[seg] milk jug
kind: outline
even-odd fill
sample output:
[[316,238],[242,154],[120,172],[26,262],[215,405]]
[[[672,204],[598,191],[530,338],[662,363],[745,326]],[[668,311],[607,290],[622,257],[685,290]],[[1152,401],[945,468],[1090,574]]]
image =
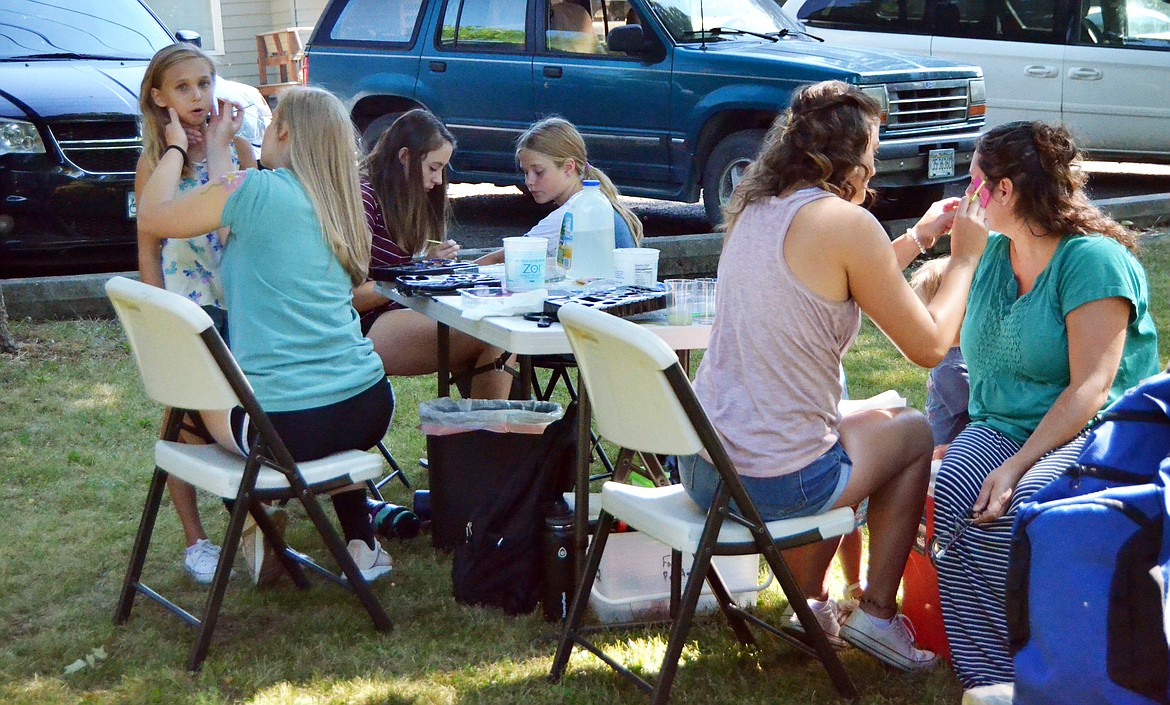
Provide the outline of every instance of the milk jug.
[[612,278],[614,274],[613,250],[615,245],[614,222],[614,210],[608,199],[600,190],[600,182],[596,180],[584,180],[582,191],[569,200],[562,224],[560,244],[558,250],[558,262],[568,278],[577,280],[603,278]]

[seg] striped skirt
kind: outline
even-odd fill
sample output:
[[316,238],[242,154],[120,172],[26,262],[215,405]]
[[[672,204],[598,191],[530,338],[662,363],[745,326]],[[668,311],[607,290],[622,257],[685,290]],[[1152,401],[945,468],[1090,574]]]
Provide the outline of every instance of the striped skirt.
[[[1008,650],[1005,604],[1005,587],[1013,524],[1019,506],[1076,460],[1085,441],[1084,434],[1048,453],[1026,472],[1017,485],[1009,509],[1003,517],[991,523],[968,528],[945,552],[937,562],[941,607],[955,669],[964,689],[1014,681],[1014,667]],[[935,530],[940,546],[945,546],[968,516],[987,475],[1020,450],[1017,443],[986,427],[968,426],[950,446],[939,472],[935,488]]]

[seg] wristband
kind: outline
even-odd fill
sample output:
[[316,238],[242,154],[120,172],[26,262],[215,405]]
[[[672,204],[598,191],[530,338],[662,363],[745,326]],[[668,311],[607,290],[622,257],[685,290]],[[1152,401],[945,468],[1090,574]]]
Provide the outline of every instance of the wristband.
[[924,255],[928,253],[928,249],[924,245],[917,233],[915,227],[911,227],[906,230],[906,233],[919,249],[920,253]]
[[171,144],[166,147],[160,157],[165,155],[168,151],[173,150],[178,151],[181,155],[185,164],[187,160],[187,154],[186,150],[179,146],[174,144]]

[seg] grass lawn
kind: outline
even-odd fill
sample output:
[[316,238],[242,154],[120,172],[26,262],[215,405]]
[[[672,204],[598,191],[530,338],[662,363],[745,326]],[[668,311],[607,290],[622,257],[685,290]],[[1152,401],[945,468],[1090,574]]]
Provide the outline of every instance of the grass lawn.
[[[162,409],[144,397],[118,323],[107,320],[36,324],[13,322],[22,352],[0,358],[0,508],[4,528],[0,554],[0,702],[7,703],[513,703],[643,703],[646,697],[591,656],[574,655],[567,676],[559,685],[547,682],[555,631],[536,614],[521,618],[460,606],[451,597],[449,557],[432,551],[427,537],[387,544],[397,566],[392,579],[375,587],[396,625],[393,633],[377,634],[351,594],[318,581],[305,593],[286,583],[272,590],[255,590],[239,567],[230,587],[204,671],[194,676],[183,670],[194,633],[156,606],[140,599],[129,623],[115,629],[111,616],[149,479],[151,447],[159,428]],[[762,635],[756,648],[739,648],[719,617],[698,620],[673,692],[673,703],[818,703],[837,699],[819,664]],[[961,690],[948,667],[926,675],[902,676],[851,650],[842,657],[867,703],[958,703]],[[868,322],[846,365],[853,397],[896,388],[921,409],[926,372],[908,364]],[[202,605],[203,591],[187,578],[180,565],[182,538],[173,512],[164,503],[145,578],[192,610]],[[399,407],[388,441],[416,485],[425,487],[426,477],[413,461],[426,452],[416,425],[418,403],[434,394],[432,378],[395,379]],[[1170,292],[1170,236],[1149,240],[1142,256],[1150,273],[1154,313],[1164,325]],[[656,670],[666,639],[661,631],[613,635],[607,643],[645,673]],[[319,557],[324,553],[308,521],[294,509],[289,542]],[[216,499],[204,497],[201,510],[212,539],[224,531],[226,514]],[[775,587],[760,595],[759,611],[777,619],[784,604]],[[407,492],[395,484],[389,498],[408,504]],[[1161,324],[1163,360],[1167,358],[1167,331]]]

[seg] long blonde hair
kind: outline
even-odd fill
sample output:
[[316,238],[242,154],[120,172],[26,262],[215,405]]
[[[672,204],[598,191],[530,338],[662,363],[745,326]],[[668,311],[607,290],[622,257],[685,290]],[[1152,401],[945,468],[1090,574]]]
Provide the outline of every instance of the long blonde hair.
[[560,169],[569,158],[574,161],[577,176],[582,179],[594,179],[600,181],[600,189],[629,228],[635,243],[640,245],[643,234],[643,227],[639,219],[620,202],[618,190],[604,172],[589,164],[585,142],[575,126],[563,118],[548,117],[532,125],[519,137],[516,147],[517,159],[521,150],[526,150],[546,156]]
[[326,90],[310,87],[292,87],[282,94],[273,116],[273,130],[285,125],[288,130],[290,168],[307,192],[312,203],[325,239],[355,286],[366,280],[371,252],[371,234],[364,216],[357,163],[358,137],[345,107],[338,98]]
[[[437,117],[423,109],[415,109],[401,115],[379,139],[361,166],[373,189],[391,238],[405,252],[414,255],[424,252],[427,240],[444,240],[452,216],[448,197],[448,173],[444,168],[442,185],[426,191],[422,182],[422,163],[429,153],[439,149],[445,144],[455,148],[455,138]],[[404,147],[407,151],[407,162],[404,166],[397,155]]]
[[[143,147],[142,156],[149,171],[153,171],[166,147],[165,128],[170,119],[167,110],[157,105],[152,97],[152,89],[161,89],[166,72],[180,63],[193,59],[200,59],[207,62],[213,82],[216,74],[216,67],[212,57],[195,45],[183,42],[178,42],[158,50],[151,59],[143,76],[139,94],[139,106],[143,121]],[[192,166],[189,162],[184,162],[182,177],[191,178],[194,174]]]

